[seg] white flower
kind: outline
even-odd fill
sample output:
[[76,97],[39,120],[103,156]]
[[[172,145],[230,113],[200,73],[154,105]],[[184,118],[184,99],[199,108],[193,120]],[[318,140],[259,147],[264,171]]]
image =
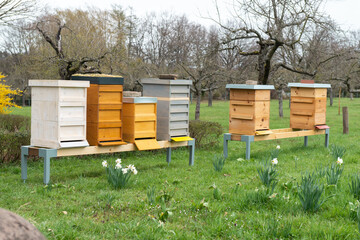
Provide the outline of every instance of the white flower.
[[121,164],[121,159],[120,158],[115,160],[116,164]]
[[115,165],[115,169],[121,169],[122,167],[120,163],[118,163]]
[[338,159],[336,163],[340,165],[343,164],[343,161],[339,156]]
[[280,145],[278,145],[277,144],[276,149],[280,149]]
[[271,164],[273,165],[277,165],[278,163],[278,162],[277,158],[275,158],[271,160]]
[[123,168],[122,171],[123,174],[126,174],[128,172],[128,168]]
[[131,164],[126,167],[130,170],[130,171],[136,175],[137,173],[137,171],[134,165]]
[[104,167],[108,167],[108,164],[106,160],[105,159],[102,163],[103,168]]

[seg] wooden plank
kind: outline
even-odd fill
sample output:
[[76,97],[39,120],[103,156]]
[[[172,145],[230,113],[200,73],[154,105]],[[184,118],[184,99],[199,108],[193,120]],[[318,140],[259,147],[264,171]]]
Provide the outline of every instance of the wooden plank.
[[[279,129],[271,130],[274,132],[268,135],[255,135],[254,137],[254,141],[263,141],[268,140],[281,139],[299,137],[309,136],[316,135],[320,135],[325,134],[325,130],[310,130],[292,131],[288,128],[284,129]],[[236,141],[241,141],[241,135],[237,134],[232,134],[231,136],[231,140]]]
[[254,137],[254,141],[261,141],[268,140],[281,139],[288,138],[301,137],[308,136],[325,134],[325,130],[302,130],[304,131],[300,131],[284,132],[276,133],[264,136],[256,136]]
[[[92,146],[81,148],[74,148],[58,149],[57,152],[57,157],[65,156],[84,155],[97,154],[108,153],[123,152],[130,151],[134,151],[136,150],[136,146],[132,143],[127,143],[129,144],[114,146]],[[177,147],[188,146],[188,141],[182,142],[157,141],[161,148],[170,148]]]

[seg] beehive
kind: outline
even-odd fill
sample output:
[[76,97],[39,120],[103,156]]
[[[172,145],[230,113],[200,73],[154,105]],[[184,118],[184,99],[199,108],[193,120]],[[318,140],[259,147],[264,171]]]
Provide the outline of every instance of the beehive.
[[271,85],[256,85],[234,84],[227,84],[226,88],[230,89],[230,100],[229,123],[229,132],[231,133],[245,135],[255,135],[255,132],[261,130],[269,130],[270,106],[270,90],[275,88]]
[[157,97],[157,140],[169,140],[174,137],[187,136],[189,135],[189,103],[191,80],[184,80],[180,79],[176,80],[168,79],[159,79],[154,78],[150,79],[142,79],[141,81],[143,85],[143,96],[150,97]]
[[86,88],[89,87],[89,82],[81,81],[55,80],[30,80],[29,85],[31,89],[32,108],[31,109],[31,145],[39,147],[56,148],[54,149],[69,147],[84,147],[89,145],[86,139]]
[[123,99],[123,116],[122,120],[123,122],[123,137],[124,141],[133,143],[137,146],[139,150],[157,149],[161,147],[156,140],[156,119],[157,103],[157,99],[152,97],[127,97]]
[[289,83],[288,85],[291,89],[291,96],[290,119],[290,127],[296,129],[304,129],[313,130],[317,125],[321,125],[326,124],[326,108],[327,92],[327,88],[331,88],[331,84],[317,84],[295,83]]
[[124,79],[120,76],[93,74],[95,75],[73,75],[71,79],[75,80],[90,81],[90,86],[87,91],[88,95],[87,102],[87,139],[90,145],[110,146],[113,145],[121,145],[126,143],[122,139],[122,96]]

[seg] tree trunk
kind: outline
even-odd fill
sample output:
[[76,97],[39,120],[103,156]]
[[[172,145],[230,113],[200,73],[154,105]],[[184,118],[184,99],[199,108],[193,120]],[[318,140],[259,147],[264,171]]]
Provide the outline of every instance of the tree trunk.
[[23,93],[22,96],[22,105],[24,108],[26,104],[25,103],[25,93]]
[[208,100],[208,107],[212,107],[213,95],[212,89],[210,88],[209,87]]
[[330,107],[333,106],[333,90],[331,87],[329,90],[330,103]]
[[201,91],[199,92],[198,90],[196,93],[196,103],[195,116],[195,120],[199,120],[200,118],[200,111],[201,95]]
[[350,92],[350,100],[353,100],[353,94],[354,93]]
[[279,117],[281,117],[282,119],[283,115],[283,102],[282,89],[281,89],[279,90],[278,91],[279,108]]

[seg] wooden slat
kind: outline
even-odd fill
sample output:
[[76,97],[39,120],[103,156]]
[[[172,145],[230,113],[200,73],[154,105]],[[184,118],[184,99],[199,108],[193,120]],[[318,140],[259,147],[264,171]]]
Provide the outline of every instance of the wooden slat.
[[235,115],[235,114],[231,116],[231,118],[245,120],[253,120],[254,116],[253,118],[253,115]]
[[[135,144],[131,143],[128,143],[124,145],[114,146],[92,146],[81,148],[76,148],[58,149],[57,152],[57,157],[65,156],[84,155],[94,154],[111,153],[120,152],[133,151],[137,150]],[[183,142],[158,141],[160,148],[169,148],[187,146],[188,142],[187,141]]]
[[254,101],[237,101],[234,100],[230,101],[231,106],[232,105],[239,106],[252,106],[254,105]]
[[314,114],[311,112],[304,111],[298,110],[296,111],[292,111],[291,114],[296,115],[307,116],[311,116]]
[[315,101],[314,100],[313,98],[292,98],[291,101],[293,103],[306,103],[311,104]]

